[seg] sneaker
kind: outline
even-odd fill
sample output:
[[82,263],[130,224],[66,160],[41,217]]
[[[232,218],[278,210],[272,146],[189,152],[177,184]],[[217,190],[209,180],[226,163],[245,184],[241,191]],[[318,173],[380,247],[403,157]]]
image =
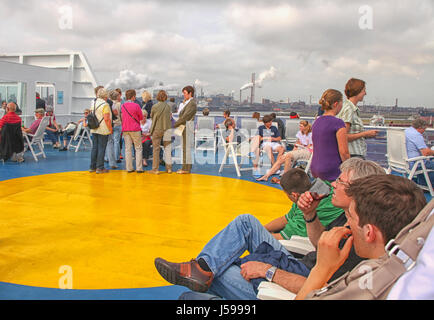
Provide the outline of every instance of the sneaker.
[[158,170],[150,170],[146,172],[157,175],[160,173]]
[[191,260],[190,262],[180,263],[172,263],[160,258],[156,258],[154,262],[156,269],[165,280],[172,284],[184,286],[188,288],[193,291],[200,292],[207,292],[213,280],[214,276],[212,272],[205,271],[201,268],[196,260]]
[[105,168],[103,169],[98,169],[96,170],[96,174],[100,174],[109,173],[109,170]]
[[96,172],[96,169],[89,169],[89,172],[92,173]]

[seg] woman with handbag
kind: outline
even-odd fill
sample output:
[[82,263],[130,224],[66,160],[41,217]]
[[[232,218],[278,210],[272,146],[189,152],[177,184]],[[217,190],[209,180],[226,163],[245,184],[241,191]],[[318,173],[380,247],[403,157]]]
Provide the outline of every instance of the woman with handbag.
[[125,143],[125,152],[126,168],[129,174],[130,173],[134,172],[132,157],[132,149],[133,143],[135,148],[136,168],[137,173],[143,173],[142,153],[141,128],[141,122],[143,122],[143,114],[139,105],[134,102],[136,97],[136,90],[128,90],[126,93],[126,97],[127,101],[121,106],[122,120],[122,130]]

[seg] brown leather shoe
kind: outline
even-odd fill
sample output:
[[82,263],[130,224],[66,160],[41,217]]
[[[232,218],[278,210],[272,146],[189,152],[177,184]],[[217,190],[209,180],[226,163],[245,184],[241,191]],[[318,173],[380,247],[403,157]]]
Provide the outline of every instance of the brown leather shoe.
[[156,258],[154,262],[157,270],[164,279],[170,283],[187,287],[192,291],[201,292],[207,292],[212,282],[214,276],[212,272],[207,272],[200,268],[200,267],[196,260],[191,260],[190,262],[180,263],[172,263],[160,258]]

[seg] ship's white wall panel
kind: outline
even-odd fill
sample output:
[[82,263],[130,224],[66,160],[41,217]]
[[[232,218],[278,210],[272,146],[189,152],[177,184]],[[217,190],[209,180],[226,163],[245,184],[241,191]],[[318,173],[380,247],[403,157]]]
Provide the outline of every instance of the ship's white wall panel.
[[42,56],[44,55],[38,56],[28,56],[24,55],[23,63],[26,64],[32,65],[49,68],[69,68],[70,66],[70,55],[50,55]]
[[17,54],[17,56],[1,56],[0,54],[0,61],[9,62],[18,63],[20,62],[20,58]]

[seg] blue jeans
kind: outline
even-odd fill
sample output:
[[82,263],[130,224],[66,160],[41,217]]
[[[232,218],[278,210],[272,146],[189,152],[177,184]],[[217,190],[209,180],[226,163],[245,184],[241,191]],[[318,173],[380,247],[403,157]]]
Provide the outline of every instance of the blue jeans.
[[122,131],[122,126],[116,126],[114,127],[113,128],[113,136],[114,150],[114,154],[115,160],[121,159],[120,158],[121,151],[120,144],[121,137]]
[[[420,174],[416,176],[417,182],[419,184],[425,186],[427,186],[427,183],[424,174]],[[434,162],[432,161],[427,160],[426,162],[425,160],[425,165],[426,169],[434,169]],[[429,178],[432,185],[434,185],[434,172],[432,171],[430,172],[428,172]],[[418,169],[421,169],[420,165]]]
[[105,155],[105,159],[108,159],[109,165],[111,167],[117,166],[116,165],[117,161],[116,163],[115,152],[114,139],[113,134],[112,134],[108,136],[108,140]]
[[45,131],[47,135],[47,139],[51,141],[53,145],[57,143],[58,141],[58,137],[59,133],[58,132],[54,132],[47,130]]
[[288,259],[293,259],[297,265],[299,264],[305,269],[307,268],[295,258],[271,235],[256,218],[251,215],[240,215],[212,239],[207,244],[197,258],[201,258],[205,260],[210,268],[214,275],[214,279],[207,294],[215,295],[230,300],[256,300],[256,294],[251,283],[243,278],[240,273],[241,268],[233,263],[247,250],[252,254],[261,243],[266,242],[272,246],[274,250],[278,250],[284,252],[288,257]]
[[92,140],[93,144],[91,154],[91,162],[90,169],[93,170],[100,169],[104,169],[104,158],[108,141],[109,135],[102,135],[93,133],[92,136]]

